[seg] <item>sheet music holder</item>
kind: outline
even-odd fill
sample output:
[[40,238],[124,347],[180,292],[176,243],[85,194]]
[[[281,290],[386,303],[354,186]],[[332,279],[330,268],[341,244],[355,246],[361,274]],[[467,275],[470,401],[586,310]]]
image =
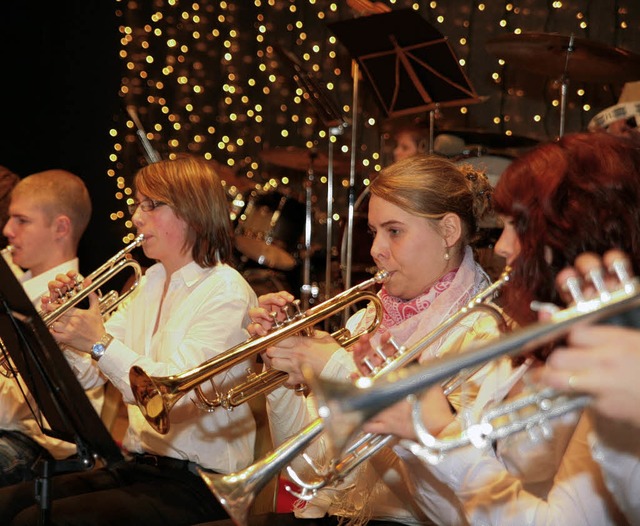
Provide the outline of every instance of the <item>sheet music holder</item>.
[[[274,43],[273,48],[289,71],[295,83],[303,92],[303,97],[314,109],[319,119],[327,129],[329,136],[337,136],[342,134],[348,125],[339,108],[327,91],[303,66],[298,57],[293,53]],[[305,255],[303,263],[303,275],[302,296],[303,304],[307,308],[312,289],[311,280],[311,231],[313,166],[310,166],[309,179],[305,187],[306,218],[305,225]],[[328,144],[328,150],[329,170],[327,179],[326,232],[325,293],[330,295],[331,279],[331,261],[333,218],[333,173],[334,143],[330,140]]]
[[482,98],[477,94],[460,66],[446,37],[432,26],[413,9],[401,9],[388,12],[327,24],[357,62],[364,75],[371,85],[384,112],[391,118],[424,111],[431,111],[437,108],[458,106],[482,102]]
[[305,100],[307,100],[316,112],[317,116],[327,128],[339,127],[345,125],[345,121],[339,108],[327,91],[316,79],[306,71],[299,59],[295,54],[279,46],[274,44],[273,49],[281,58],[283,63],[289,70],[293,79],[298,87],[303,90]]
[[94,466],[96,458],[100,458],[108,465],[124,460],[120,450],[89,400],[66,359],[23,289],[4,259],[0,257],[0,335],[23,384],[27,387],[40,411],[33,413],[44,434],[77,444],[77,456],[62,460],[43,460],[39,467],[36,482],[36,491],[42,522],[47,523],[49,509],[49,486],[56,480],[49,480],[49,476],[62,472],[86,470]]

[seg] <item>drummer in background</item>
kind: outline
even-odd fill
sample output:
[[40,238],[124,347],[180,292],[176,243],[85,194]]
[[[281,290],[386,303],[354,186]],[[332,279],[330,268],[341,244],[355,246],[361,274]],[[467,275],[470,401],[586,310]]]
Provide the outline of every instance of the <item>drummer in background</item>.
[[[129,207],[138,234],[144,234],[144,255],[158,262],[149,268],[128,300],[103,324],[96,294],[90,295],[90,309],[72,309],[54,322],[50,329],[56,340],[74,347],[66,353],[84,387],[103,384],[107,378],[120,390],[128,407],[128,427],[123,443],[129,456],[125,462],[89,471],[56,476],[52,482],[51,523],[56,524],[142,524],[189,525],[227,516],[197,472],[198,467],[224,473],[245,467],[254,459],[255,423],[249,407],[239,407],[232,411],[203,412],[187,397],[173,408],[171,427],[167,434],[160,434],[150,427],[135,402],[129,380],[130,367],[137,364],[154,377],[178,374],[195,367],[247,339],[248,309],[256,305],[255,294],[240,274],[226,263],[231,256],[232,244],[228,209],[223,189],[214,167],[202,158],[182,157],[151,164],[140,169],[135,178],[135,196]],[[39,511],[34,498],[33,484],[21,484],[0,490],[0,516],[5,524],[36,524]],[[245,362],[212,379],[223,390],[242,381],[249,364]],[[48,286],[52,298],[71,284],[70,275],[61,275]]]
[[[368,218],[373,237],[371,254],[377,266],[391,274],[379,293],[384,312],[381,326],[371,340],[376,345],[384,332],[392,334],[398,343],[409,347],[446,320],[490,284],[487,275],[474,260],[469,244],[475,235],[479,218],[489,211],[491,187],[483,174],[464,174],[450,161],[437,156],[415,155],[385,168],[372,183]],[[417,509],[401,473],[402,467],[391,450],[385,449],[354,471],[341,484],[324,489],[304,507],[296,511],[296,516],[307,519],[315,518],[318,524],[335,524],[341,521],[375,524],[406,524],[429,523],[429,513]],[[318,333],[315,338],[293,337],[266,351],[266,360],[272,367],[289,373],[287,387],[280,387],[267,395],[271,429],[276,446],[297,432],[317,416],[311,406],[312,394],[307,401],[291,388],[304,381],[300,366],[308,363],[319,376],[344,381],[357,371],[351,353],[341,348],[327,333]],[[488,340],[497,337],[500,331],[496,319],[484,310],[471,314],[439,341],[420,351],[419,362],[465,349],[471,342]],[[474,398],[476,385],[495,371],[491,365],[479,372],[468,381],[464,390],[454,390],[449,399],[454,407],[462,413]],[[457,523],[461,517],[452,493],[439,483],[443,493],[434,496],[449,513],[449,524]],[[370,324],[375,314],[371,304],[367,309],[356,313],[346,325],[354,335]],[[272,324],[267,310],[252,312],[252,331],[261,334]],[[324,441],[319,440],[306,452],[320,463],[327,460]],[[249,524],[270,524],[275,519],[267,517],[253,517]],[[296,524],[294,517],[278,515],[277,524]],[[304,479],[310,473],[304,473],[305,463],[299,459],[295,467]]]
[[602,111],[595,116],[589,123],[588,128],[591,131],[603,130],[615,136],[628,139],[640,146],[640,81],[625,83],[617,104]]
[[394,135],[395,146],[393,150],[393,162],[400,161],[415,155],[428,153],[429,130],[427,126],[417,123],[411,123],[396,129]]

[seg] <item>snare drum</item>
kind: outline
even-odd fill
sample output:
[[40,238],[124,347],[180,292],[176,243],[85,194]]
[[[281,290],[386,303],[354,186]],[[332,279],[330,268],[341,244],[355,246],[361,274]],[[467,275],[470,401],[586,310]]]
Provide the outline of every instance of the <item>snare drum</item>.
[[235,231],[235,240],[236,248],[245,256],[267,267],[280,270],[292,270],[296,264],[296,259],[292,254],[297,250],[300,239],[304,231],[305,219],[305,205],[295,199],[275,191],[263,193],[255,191],[249,197],[245,210],[240,214]]

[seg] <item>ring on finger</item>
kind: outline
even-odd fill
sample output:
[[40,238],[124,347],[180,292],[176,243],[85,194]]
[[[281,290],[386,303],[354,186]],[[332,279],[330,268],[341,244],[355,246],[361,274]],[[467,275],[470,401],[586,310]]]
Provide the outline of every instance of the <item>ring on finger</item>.
[[577,391],[578,389],[578,379],[576,375],[570,375],[568,379],[568,382],[569,390],[573,391]]

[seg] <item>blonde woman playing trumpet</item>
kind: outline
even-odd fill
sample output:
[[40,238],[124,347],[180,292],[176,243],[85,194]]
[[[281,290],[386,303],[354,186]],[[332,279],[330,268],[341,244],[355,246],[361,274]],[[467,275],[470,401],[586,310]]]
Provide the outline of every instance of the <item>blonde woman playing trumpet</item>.
[[[382,334],[391,333],[399,344],[410,346],[446,320],[489,284],[489,278],[475,261],[470,244],[477,231],[478,220],[489,208],[491,187],[485,177],[475,172],[466,174],[448,160],[434,156],[417,155],[387,167],[371,184],[368,222],[373,237],[371,254],[378,267],[389,272],[389,277],[378,294],[384,310],[381,325],[371,339],[375,346]],[[429,524],[430,517],[416,506],[401,474],[402,467],[391,450],[385,449],[354,471],[341,483],[324,489],[292,515],[250,517],[250,524],[268,523],[275,519],[279,525],[306,519],[314,524],[332,524],[342,521],[375,524]],[[267,395],[271,429],[276,445],[298,432],[316,416],[311,403],[313,392],[308,400],[291,388],[304,381],[301,369],[305,363],[319,376],[347,381],[357,370],[350,352],[342,348],[327,334],[321,333],[314,337],[293,337],[266,351],[264,358],[268,365],[289,374],[287,385]],[[472,314],[421,354],[419,361],[434,359],[444,353],[455,353],[472,342],[491,339],[499,334],[498,324],[491,314],[479,312]],[[467,389],[454,391],[449,399],[455,410],[463,411],[475,395],[475,385],[495,370],[490,365],[468,382]],[[254,321],[250,331],[260,335],[272,324],[268,311],[282,300],[277,295],[263,298],[263,303],[273,302],[267,309],[251,313]],[[374,312],[371,306],[350,318],[348,325],[354,333],[369,325]],[[448,509],[454,522],[460,515],[454,496],[441,484],[444,493],[437,495],[440,504]],[[320,440],[307,452],[321,465],[329,459],[324,442]],[[296,470],[305,479],[305,462],[296,462]]]

